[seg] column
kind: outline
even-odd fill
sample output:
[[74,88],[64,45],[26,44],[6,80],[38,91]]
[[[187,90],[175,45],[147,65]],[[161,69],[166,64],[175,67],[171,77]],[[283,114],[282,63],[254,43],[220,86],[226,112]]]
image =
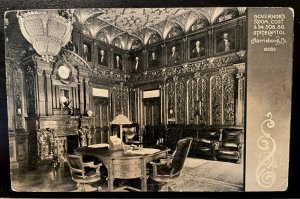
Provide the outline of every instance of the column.
[[130,58],[129,54],[125,53],[124,56],[125,63],[123,60],[123,72],[125,73],[129,73],[131,71],[130,68],[131,66],[129,62],[129,56]]
[[144,57],[143,65],[143,69],[140,71],[144,71],[147,70],[148,66],[148,53],[147,49],[145,49],[141,52],[143,52],[143,59]]
[[164,111],[163,108],[164,108],[163,104],[164,100],[163,97],[164,99],[163,95],[164,96],[163,94],[164,90],[164,84],[160,85],[159,84],[160,92],[160,121],[163,125],[164,123],[164,117],[163,119],[164,115]]
[[162,51],[161,49],[162,55],[161,54],[162,58],[161,56],[161,63],[162,61],[161,66],[164,67],[165,67],[167,63],[166,61],[167,59],[167,52],[165,50],[165,44],[163,44],[161,45]]
[[8,112],[7,110],[8,118],[8,130],[10,131],[14,131],[15,129],[15,119],[14,115],[15,111],[14,102],[14,93],[13,76],[13,70],[14,72],[13,66],[8,66],[7,69],[7,74],[6,79],[8,87],[6,88],[7,90],[7,104]]
[[183,58],[182,63],[186,63],[188,59],[188,49],[187,45],[188,47],[187,42],[187,36],[183,38]]
[[46,116],[46,104],[45,87],[45,78],[43,74],[44,74],[44,70],[37,69],[38,79],[38,97],[39,111],[39,115],[42,116]]
[[46,82],[47,91],[46,89],[47,95],[47,115],[53,115],[52,99],[52,88],[50,76],[51,75],[51,71],[45,70]]
[[60,99],[61,93],[60,95],[59,87],[57,86],[55,86],[56,96],[56,108],[60,109]]
[[53,105],[52,103],[53,108],[57,108],[56,97],[55,92],[56,94],[56,89],[55,91],[56,87],[57,86],[52,86],[52,101]]
[[84,82],[83,80],[84,78],[80,76],[79,78],[80,86],[80,114],[82,114],[83,116],[85,108],[84,105]]
[[79,96],[78,92],[79,94],[78,89],[76,86],[75,90],[76,102],[76,109],[80,108],[79,107]]
[[86,76],[84,80],[85,84],[85,104],[86,110],[87,112],[90,108],[90,91],[89,82],[89,78],[87,77]]
[[244,109],[245,103],[245,63],[241,63],[239,64],[235,64],[233,65],[237,68],[237,72],[236,76],[237,80],[237,86],[238,92],[237,90],[236,110],[235,121],[235,125],[239,126],[244,125],[244,114],[245,107]]
[[214,46],[213,46],[214,44],[213,31],[214,33],[213,29],[210,29],[208,32],[209,36],[208,37],[208,46],[209,44],[208,49],[208,57],[212,57],[214,53]]
[[174,106],[175,120],[176,125],[178,121],[177,118],[177,90],[178,76],[174,76],[173,79],[175,85],[175,89],[173,90],[175,90],[174,101]]

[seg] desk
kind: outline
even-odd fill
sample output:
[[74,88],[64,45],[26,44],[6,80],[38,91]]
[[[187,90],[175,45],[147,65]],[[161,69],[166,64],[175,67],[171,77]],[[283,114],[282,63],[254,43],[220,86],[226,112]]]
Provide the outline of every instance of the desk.
[[147,191],[147,181],[148,177],[146,173],[146,165],[150,162],[162,158],[166,158],[167,154],[170,149],[162,148],[161,147],[159,151],[152,154],[148,154],[140,155],[128,153],[125,154],[123,150],[119,150],[115,151],[99,148],[82,147],[74,151],[77,154],[83,156],[91,156],[95,157],[105,165],[108,171],[108,175],[107,179],[108,183],[108,191],[113,191],[113,183],[115,178],[126,179],[141,178],[141,185],[142,191]]

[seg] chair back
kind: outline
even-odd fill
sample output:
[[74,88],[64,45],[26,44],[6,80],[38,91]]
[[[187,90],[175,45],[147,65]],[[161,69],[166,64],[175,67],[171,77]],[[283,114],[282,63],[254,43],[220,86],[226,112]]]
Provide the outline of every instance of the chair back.
[[242,130],[230,129],[224,129],[222,132],[222,142],[225,143],[229,143],[240,144],[242,141]]
[[173,174],[174,175],[179,174],[181,170],[183,167],[185,161],[190,149],[193,138],[191,137],[187,137],[189,138],[186,138],[179,140],[176,146],[176,148],[173,154],[171,166]]
[[67,160],[70,170],[72,178],[73,177],[75,177],[79,175],[84,175],[83,162],[82,158],[81,156],[68,154],[67,156]]

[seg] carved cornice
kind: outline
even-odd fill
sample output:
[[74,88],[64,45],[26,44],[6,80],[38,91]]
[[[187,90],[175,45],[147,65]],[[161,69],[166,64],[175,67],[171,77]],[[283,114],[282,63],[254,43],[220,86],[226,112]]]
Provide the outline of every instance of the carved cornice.
[[[149,83],[154,82],[163,82],[168,78],[177,75],[182,75],[196,73],[206,73],[211,71],[215,71],[221,69],[225,70],[230,66],[236,65],[236,63],[246,62],[245,61],[245,56],[240,56],[239,52],[235,53],[234,53],[224,56],[211,58],[191,63],[187,63],[187,66],[169,67],[156,70],[148,71],[132,75],[129,81],[132,82],[133,85]],[[223,74],[222,72],[221,70],[221,74]]]

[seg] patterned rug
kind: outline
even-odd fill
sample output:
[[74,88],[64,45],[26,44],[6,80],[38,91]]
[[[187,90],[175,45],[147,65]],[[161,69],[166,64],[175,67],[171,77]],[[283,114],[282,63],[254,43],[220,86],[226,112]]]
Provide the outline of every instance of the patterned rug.
[[167,185],[169,186],[165,186],[159,191],[164,192],[168,191],[171,192],[239,192],[243,191],[243,186],[234,184],[232,184],[220,181],[209,179],[204,178],[193,175],[187,174],[182,174],[179,178],[172,182]]

